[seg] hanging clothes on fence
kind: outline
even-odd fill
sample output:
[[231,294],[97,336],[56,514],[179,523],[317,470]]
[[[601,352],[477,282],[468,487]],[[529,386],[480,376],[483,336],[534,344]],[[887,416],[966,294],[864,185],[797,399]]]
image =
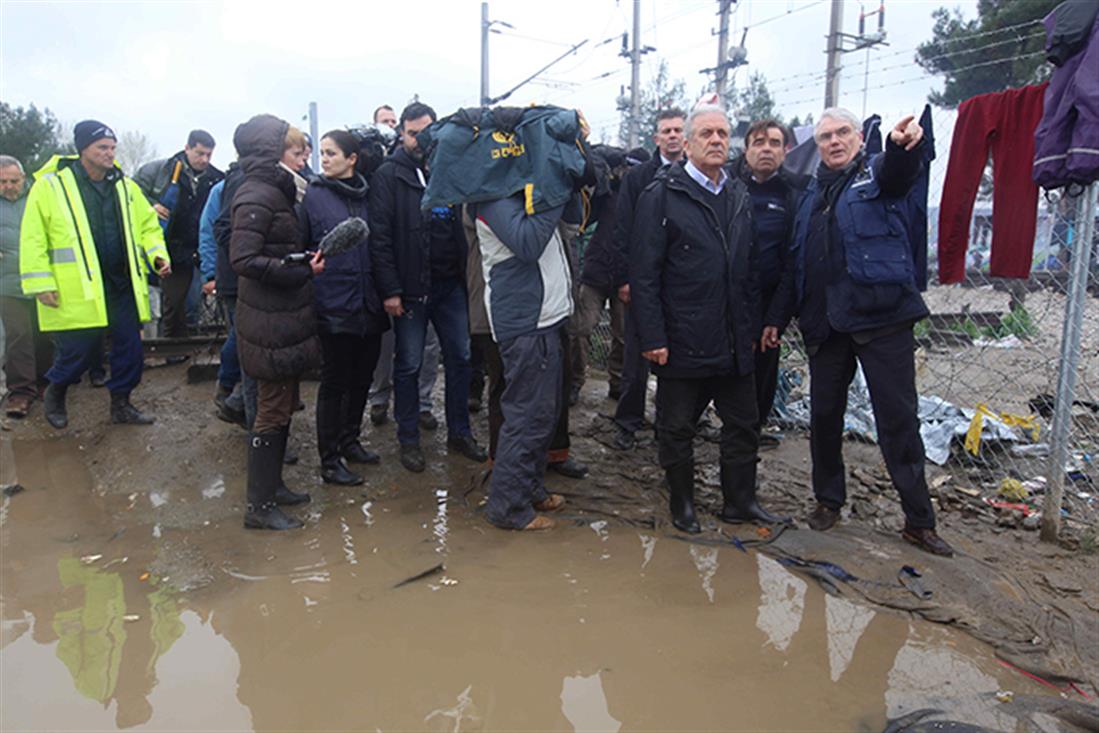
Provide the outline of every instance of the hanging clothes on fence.
[[[927,290],[928,270],[927,262],[928,242],[928,199],[931,162],[936,158],[935,140],[931,106],[927,104],[924,108],[918,122],[924,132],[924,141],[922,147],[924,166],[920,175],[905,198],[906,213],[905,220],[912,249],[916,283],[919,290],[923,292]],[[883,144],[880,115],[875,114],[863,122],[864,148],[868,156],[883,151]],[[888,130],[883,134],[889,134]]]
[[1029,278],[1036,229],[1038,189],[1031,177],[1034,154],[1034,133],[1042,116],[1044,94],[1047,84],[1043,84],[976,96],[963,102],[958,110],[940,208],[938,254],[940,283],[961,282],[965,276],[965,261],[974,201],[989,154],[993,160],[993,199],[990,274],[995,277]]
[[1032,180],[1047,191],[1073,183],[1084,185],[1099,179],[1099,18],[1096,14],[1096,0],[1084,2],[1070,0],[1056,7],[1045,19],[1047,59],[1055,65],[1044,99],[1044,114],[1035,134],[1035,149]]

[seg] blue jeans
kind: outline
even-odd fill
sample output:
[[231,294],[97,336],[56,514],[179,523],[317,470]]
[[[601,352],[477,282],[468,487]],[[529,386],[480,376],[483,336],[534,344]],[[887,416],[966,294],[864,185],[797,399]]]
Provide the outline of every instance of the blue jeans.
[[223,305],[228,329],[228,335],[220,351],[220,363],[218,373],[218,381],[224,388],[232,390],[241,379],[241,370],[236,345],[235,316],[236,296],[222,297],[221,301]]
[[56,332],[54,363],[45,376],[53,384],[66,386],[77,383],[85,371],[97,365],[93,362],[99,351],[104,333],[109,332],[111,336],[109,359],[110,377],[106,384],[111,393],[128,394],[140,383],[144,357],[141,336],[141,325],[132,293],[118,295],[107,292],[108,325],[106,329],[97,328],[62,331]]
[[445,413],[449,437],[470,436],[468,398],[471,375],[467,293],[464,284],[459,278],[433,283],[431,293],[425,300],[407,300],[403,301],[404,315],[394,319],[395,345],[394,374],[394,412],[398,427],[398,439],[401,445],[419,444],[419,376],[423,360],[427,325],[430,320],[438,336],[443,357],[446,382]]

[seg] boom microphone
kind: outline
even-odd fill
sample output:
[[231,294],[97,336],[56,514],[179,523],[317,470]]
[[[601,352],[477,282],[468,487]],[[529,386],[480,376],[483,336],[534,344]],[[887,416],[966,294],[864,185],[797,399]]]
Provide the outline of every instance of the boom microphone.
[[[352,217],[341,222],[322,238],[318,245],[317,250],[325,257],[338,254],[352,250],[369,235],[369,228],[367,224],[362,218]],[[306,262],[313,257],[314,252],[309,251],[287,255],[282,259],[285,264]]]

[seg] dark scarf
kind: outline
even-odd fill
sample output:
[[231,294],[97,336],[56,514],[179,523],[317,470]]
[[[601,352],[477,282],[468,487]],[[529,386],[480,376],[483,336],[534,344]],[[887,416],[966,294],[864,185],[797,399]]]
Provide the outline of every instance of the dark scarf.
[[831,210],[837,198],[846,187],[851,178],[860,170],[865,160],[865,152],[860,150],[858,154],[846,165],[840,169],[832,169],[827,167],[823,161],[819,165],[817,173],[818,187],[818,195],[817,204],[818,208],[827,208]]
[[366,198],[368,191],[368,186],[364,177],[356,172],[350,178],[342,179],[335,179],[324,176],[317,179],[316,183],[330,189],[339,196],[346,199],[357,200],[361,200]]

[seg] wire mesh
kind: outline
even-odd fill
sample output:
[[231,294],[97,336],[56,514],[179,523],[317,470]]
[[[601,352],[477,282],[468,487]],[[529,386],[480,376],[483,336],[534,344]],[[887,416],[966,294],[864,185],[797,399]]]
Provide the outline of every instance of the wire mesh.
[[[1020,520],[1039,512],[1050,473],[1050,431],[1057,391],[1072,258],[1085,255],[1089,260],[1080,347],[1067,355],[1077,372],[1076,388],[1066,439],[1065,490],[1062,517],[1067,525],[1094,536],[1099,502],[1095,497],[1099,471],[1099,236],[1083,242],[1078,235],[1078,211],[1085,199],[1076,190],[1039,194],[1030,277],[1021,280],[992,277],[989,269],[992,234],[992,207],[995,191],[989,174],[982,182],[973,209],[963,283],[939,285],[937,256],[939,201],[949,159],[954,112],[938,111],[935,116],[938,155],[930,170],[928,213],[928,288],[924,296],[932,316],[916,325],[917,388],[921,399],[921,428],[928,451],[928,466],[940,465],[933,491],[938,502],[978,502],[1001,511],[1009,504]],[[781,368],[790,392],[780,395],[770,421],[788,427],[807,427],[785,408],[807,403],[809,391],[808,360],[795,323],[784,335]],[[849,434],[874,440],[869,404],[857,379],[849,398]],[[593,333],[590,346],[591,365],[604,368],[610,339],[610,318],[604,313]],[[851,411],[861,405],[867,412],[860,421]],[[944,428],[946,414],[953,415],[953,429]],[[972,431],[981,441],[965,438]]]

